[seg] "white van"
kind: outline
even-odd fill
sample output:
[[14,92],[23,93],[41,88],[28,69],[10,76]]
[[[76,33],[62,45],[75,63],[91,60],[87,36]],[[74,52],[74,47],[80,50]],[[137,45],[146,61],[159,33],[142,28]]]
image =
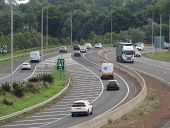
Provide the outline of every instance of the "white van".
[[101,79],[108,78],[114,79],[114,68],[112,63],[102,63],[101,72]]
[[30,62],[40,62],[41,60],[40,52],[38,51],[33,51],[31,52],[30,53]]

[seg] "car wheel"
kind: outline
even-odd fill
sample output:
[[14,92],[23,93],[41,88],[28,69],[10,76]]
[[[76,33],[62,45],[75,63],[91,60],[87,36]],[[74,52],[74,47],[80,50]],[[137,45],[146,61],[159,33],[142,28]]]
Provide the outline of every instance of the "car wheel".
[[86,113],[86,116],[89,116],[89,109]]
[[111,76],[111,79],[114,79],[114,76]]
[[74,117],[75,116],[74,113],[71,113],[71,116]]
[[93,112],[93,106],[92,109],[90,113],[91,115]]

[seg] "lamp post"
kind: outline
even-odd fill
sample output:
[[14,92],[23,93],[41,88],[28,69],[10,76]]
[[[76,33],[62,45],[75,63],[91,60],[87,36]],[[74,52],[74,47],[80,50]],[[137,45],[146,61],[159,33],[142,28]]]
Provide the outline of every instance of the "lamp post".
[[13,81],[13,0],[10,1],[11,13],[11,84]]
[[71,48],[72,46],[72,26],[73,28],[72,24],[73,20],[72,22],[72,5],[71,7],[71,36],[70,34],[71,38],[70,36],[71,40]]
[[111,9],[111,45],[112,43],[112,7]]
[[160,50],[161,52],[161,48],[162,36],[161,38],[162,34],[162,14],[160,12]]
[[42,6],[41,19],[41,74],[43,74],[43,8]]
[[[154,25],[153,12],[152,15],[152,48],[154,48]],[[152,53],[153,55],[153,52]]]
[[170,13],[169,16],[169,47],[168,51],[170,52]]
[[47,4],[47,9],[46,22],[46,46],[48,46],[48,6]]

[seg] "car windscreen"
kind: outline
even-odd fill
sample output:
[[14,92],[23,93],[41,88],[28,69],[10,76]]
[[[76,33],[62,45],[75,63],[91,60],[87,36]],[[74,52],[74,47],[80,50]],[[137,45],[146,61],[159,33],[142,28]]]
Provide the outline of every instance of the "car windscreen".
[[79,103],[75,103],[71,106],[74,107],[85,107],[85,104],[80,102]]
[[105,66],[101,69],[104,71],[112,71],[113,69],[113,67],[111,66]]

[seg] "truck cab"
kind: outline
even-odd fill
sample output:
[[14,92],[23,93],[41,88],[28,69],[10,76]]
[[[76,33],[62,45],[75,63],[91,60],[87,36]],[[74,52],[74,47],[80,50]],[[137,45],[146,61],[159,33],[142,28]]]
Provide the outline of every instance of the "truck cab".
[[114,79],[114,68],[112,63],[102,63],[101,70],[101,79],[108,78]]
[[134,51],[133,44],[132,43],[120,42],[118,44],[117,42],[116,56],[116,60],[119,62],[129,62],[133,63],[134,61],[135,49]]

